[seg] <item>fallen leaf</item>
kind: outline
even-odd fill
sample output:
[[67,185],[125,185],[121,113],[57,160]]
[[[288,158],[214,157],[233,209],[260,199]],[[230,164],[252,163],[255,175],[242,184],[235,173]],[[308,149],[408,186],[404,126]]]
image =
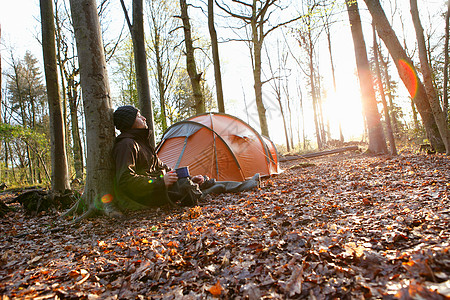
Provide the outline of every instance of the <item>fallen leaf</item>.
[[220,296],[223,290],[222,286],[221,285],[219,279],[216,284],[208,289],[209,292],[214,296]]
[[291,276],[288,281],[285,288],[285,293],[289,295],[291,297],[297,294],[301,294],[302,289],[303,277],[303,266],[299,267],[298,265],[293,265],[293,270]]
[[39,261],[42,257],[43,256],[36,256],[34,257],[26,263],[29,265],[31,265]]

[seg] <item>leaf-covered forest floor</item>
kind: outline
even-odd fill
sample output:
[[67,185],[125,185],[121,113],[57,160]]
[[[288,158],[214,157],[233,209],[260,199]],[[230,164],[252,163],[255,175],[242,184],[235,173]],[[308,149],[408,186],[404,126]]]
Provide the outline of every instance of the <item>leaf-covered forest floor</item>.
[[68,225],[54,213],[26,216],[19,208],[0,219],[0,295],[5,299],[25,298],[102,299],[161,299],[302,299],[450,299],[449,219],[450,160],[447,156],[406,153],[396,157],[380,156],[373,157],[348,153],[315,159],[290,161],[282,164],[285,172],[278,176],[262,180],[261,189],[242,193],[207,196],[199,207],[178,209],[161,208],[127,214],[121,221],[104,217],[86,220],[76,225]]

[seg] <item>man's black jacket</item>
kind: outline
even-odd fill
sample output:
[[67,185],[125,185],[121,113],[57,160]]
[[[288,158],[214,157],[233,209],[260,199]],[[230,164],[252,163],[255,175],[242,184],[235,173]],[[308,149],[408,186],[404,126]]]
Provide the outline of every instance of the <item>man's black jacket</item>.
[[113,150],[113,157],[115,164],[115,196],[122,208],[137,209],[148,206],[158,206],[167,203],[167,192],[163,178],[164,173],[170,170],[157,156],[153,148],[149,143],[149,129],[131,129],[123,132],[116,138]]

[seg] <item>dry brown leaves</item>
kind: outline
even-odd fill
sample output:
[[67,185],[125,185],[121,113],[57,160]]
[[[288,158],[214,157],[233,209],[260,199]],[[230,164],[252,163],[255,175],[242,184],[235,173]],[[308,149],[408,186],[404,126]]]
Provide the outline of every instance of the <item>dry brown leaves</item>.
[[289,169],[299,161],[284,165],[286,171],[279,176],[264,180],[261,189],[244,193],[209,196],[202,206],[177,210],[159,209],[127,214],[124,220],[98,218],[69,226],[52,214],[26,218],[20,211],[11,212],[1,220],[0,255],[0,293],[6,298],[106,298],[133,299],[137,298],[190,299],[222,298],[227,299],[280,299],[293,298],[326,299],[380,298],[387,299],[445,299],[450,297],[449,219],[450,161],[446,156],[405,154],[397,157],[356,157],[336,156],[314,161],[309,167]]

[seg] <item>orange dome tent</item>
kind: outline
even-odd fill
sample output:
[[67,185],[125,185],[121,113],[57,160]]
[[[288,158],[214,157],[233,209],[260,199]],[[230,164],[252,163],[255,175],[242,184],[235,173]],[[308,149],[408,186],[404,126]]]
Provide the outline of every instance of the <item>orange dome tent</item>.
[[164,134],[161,141],[156,150],[162,161],[172,168],[188,166],[191,175],[206,175],[220,181],[242,181],[251,177],[257,172],[262,176],[268,176],[282,172],[278,163],[278,154],[274,145],[268,138],[262,136],[245,122],[231,115],[220,113],[207,113],[192,117],[186,120],[173,124]]

